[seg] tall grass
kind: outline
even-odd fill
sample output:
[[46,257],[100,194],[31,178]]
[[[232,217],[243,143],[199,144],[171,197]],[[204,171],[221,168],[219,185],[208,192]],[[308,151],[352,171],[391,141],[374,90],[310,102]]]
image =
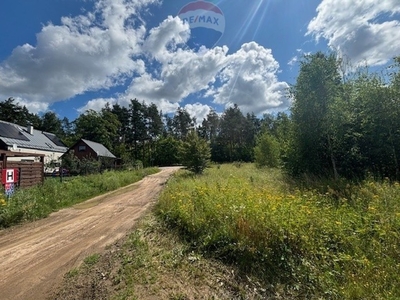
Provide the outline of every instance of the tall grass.
[[31,188],[18,190],[10,199],[0,198],[0,228],[8,227],[24,221],[31,221],[46,217],[51,213],[60,209],[74,205],[90,198],[119,188],[138,181],[147,175],[155,173],[159,170],[155,168],[150,168],[133,171],[108,171],[101,174],[97,174],[88,176],[80,176],[68,178],[62,182],[56,178],[46,179],[43,185],[39,185]]
[[274,289],[284,289],[286,294],[297,298],[352,299],[400,299],[400,187],[398,183],[367,181],[357,184],[343,184],[341,190],[331,187],[326,183],[318,189],[300,188],[287,183],[278,169],[257,169],[252,165],[243,165],[239,168],[230,165],[210,169],[202,176],[192,176],[182,171],[168,183],[168,187],[162,195],[157,208],[158,214],[172,226],[177,226],[193,246],[211,255],[240,266],[243,271],[257,276]]

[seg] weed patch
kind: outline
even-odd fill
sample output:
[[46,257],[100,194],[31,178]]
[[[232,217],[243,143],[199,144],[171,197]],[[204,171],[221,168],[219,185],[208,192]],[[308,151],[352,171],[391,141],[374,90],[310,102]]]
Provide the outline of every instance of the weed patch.
[[89,256],[84,259],[84,263],[88,266],[92,266],[98,262],[99,260],[100,255],[98,254],[94,254]]
[[352,299],[400,299],[400,275],[398,271],[400,266],[400,188],[398,183],[367,181],[358,184],[344,185],[342,189],[333,189],[327,186],[317,189],[305,186],[297,188],[291,184],[286,184],[283,175],[277,169],[256,169],[253,165],[242,164],[240,168],[227,165],[207,170],[203,176],[188,177],[183,170],[169,181],[167,188],[161,196],[157,209],[158,215],[172,228],[177,228],[185,240],[189,241],[192,247],[207,256],[217,258],[237,266],[245,274],[255,275],[266,287],[271,285],[278,289],[284,288],[285,295],[296,298]]

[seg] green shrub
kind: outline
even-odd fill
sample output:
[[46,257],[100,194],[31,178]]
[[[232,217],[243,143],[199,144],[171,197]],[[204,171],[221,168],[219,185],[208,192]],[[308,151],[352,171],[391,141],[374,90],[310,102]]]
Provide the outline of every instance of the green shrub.
[[256,147],[254,149],[255,162],[258,167],[279,167],[279,154],[280,156],[279,142],[273,136],[268,133],[264,133],[258,138]]

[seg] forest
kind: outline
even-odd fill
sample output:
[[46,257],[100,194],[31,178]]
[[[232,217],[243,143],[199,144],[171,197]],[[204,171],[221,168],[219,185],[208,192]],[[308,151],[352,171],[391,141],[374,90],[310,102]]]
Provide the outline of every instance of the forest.
[[253,113],[244,114],[236,104],[221,113],[212,110],[202,122],[198,122],[185,109],[180,108],[173,114],[165,114],[155,105],[133,98],[127,108],[116,104],[108,104],[99,111],[89,110],[72,121],[65,118],[61,119],[51,110],[41,115],[33,114],[11,97],[0,103],[0,119],[24,126],[31,124],[37,129],[57,134],[68,147],[81,138],[101,143],[128,165],[140,160],[144,166],[159,166],[179,164],[181,160],[178,149],[193,131],[210,146],[211,161],[218,163],[233,162],[254,162],[259,166],[281,167],[291,175],[311,174],[317,176],[336,178],[362,179],[366,177],[399,179],[400,139],[400,57],[394,58],[390,66],[373,73],[369,67],[354,68],[347,64],[334,53],[317,53],[304,56],[300,62],[298,78],[288,91],[292,107],[287,111],[258,116]]

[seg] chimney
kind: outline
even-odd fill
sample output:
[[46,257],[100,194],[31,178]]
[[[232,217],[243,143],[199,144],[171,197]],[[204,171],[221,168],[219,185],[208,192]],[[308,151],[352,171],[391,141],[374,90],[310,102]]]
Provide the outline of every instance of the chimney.
[[28,125],[27,128],[28,133],[32,135],[33,135],[33,129],[34,129],[32,125]]

